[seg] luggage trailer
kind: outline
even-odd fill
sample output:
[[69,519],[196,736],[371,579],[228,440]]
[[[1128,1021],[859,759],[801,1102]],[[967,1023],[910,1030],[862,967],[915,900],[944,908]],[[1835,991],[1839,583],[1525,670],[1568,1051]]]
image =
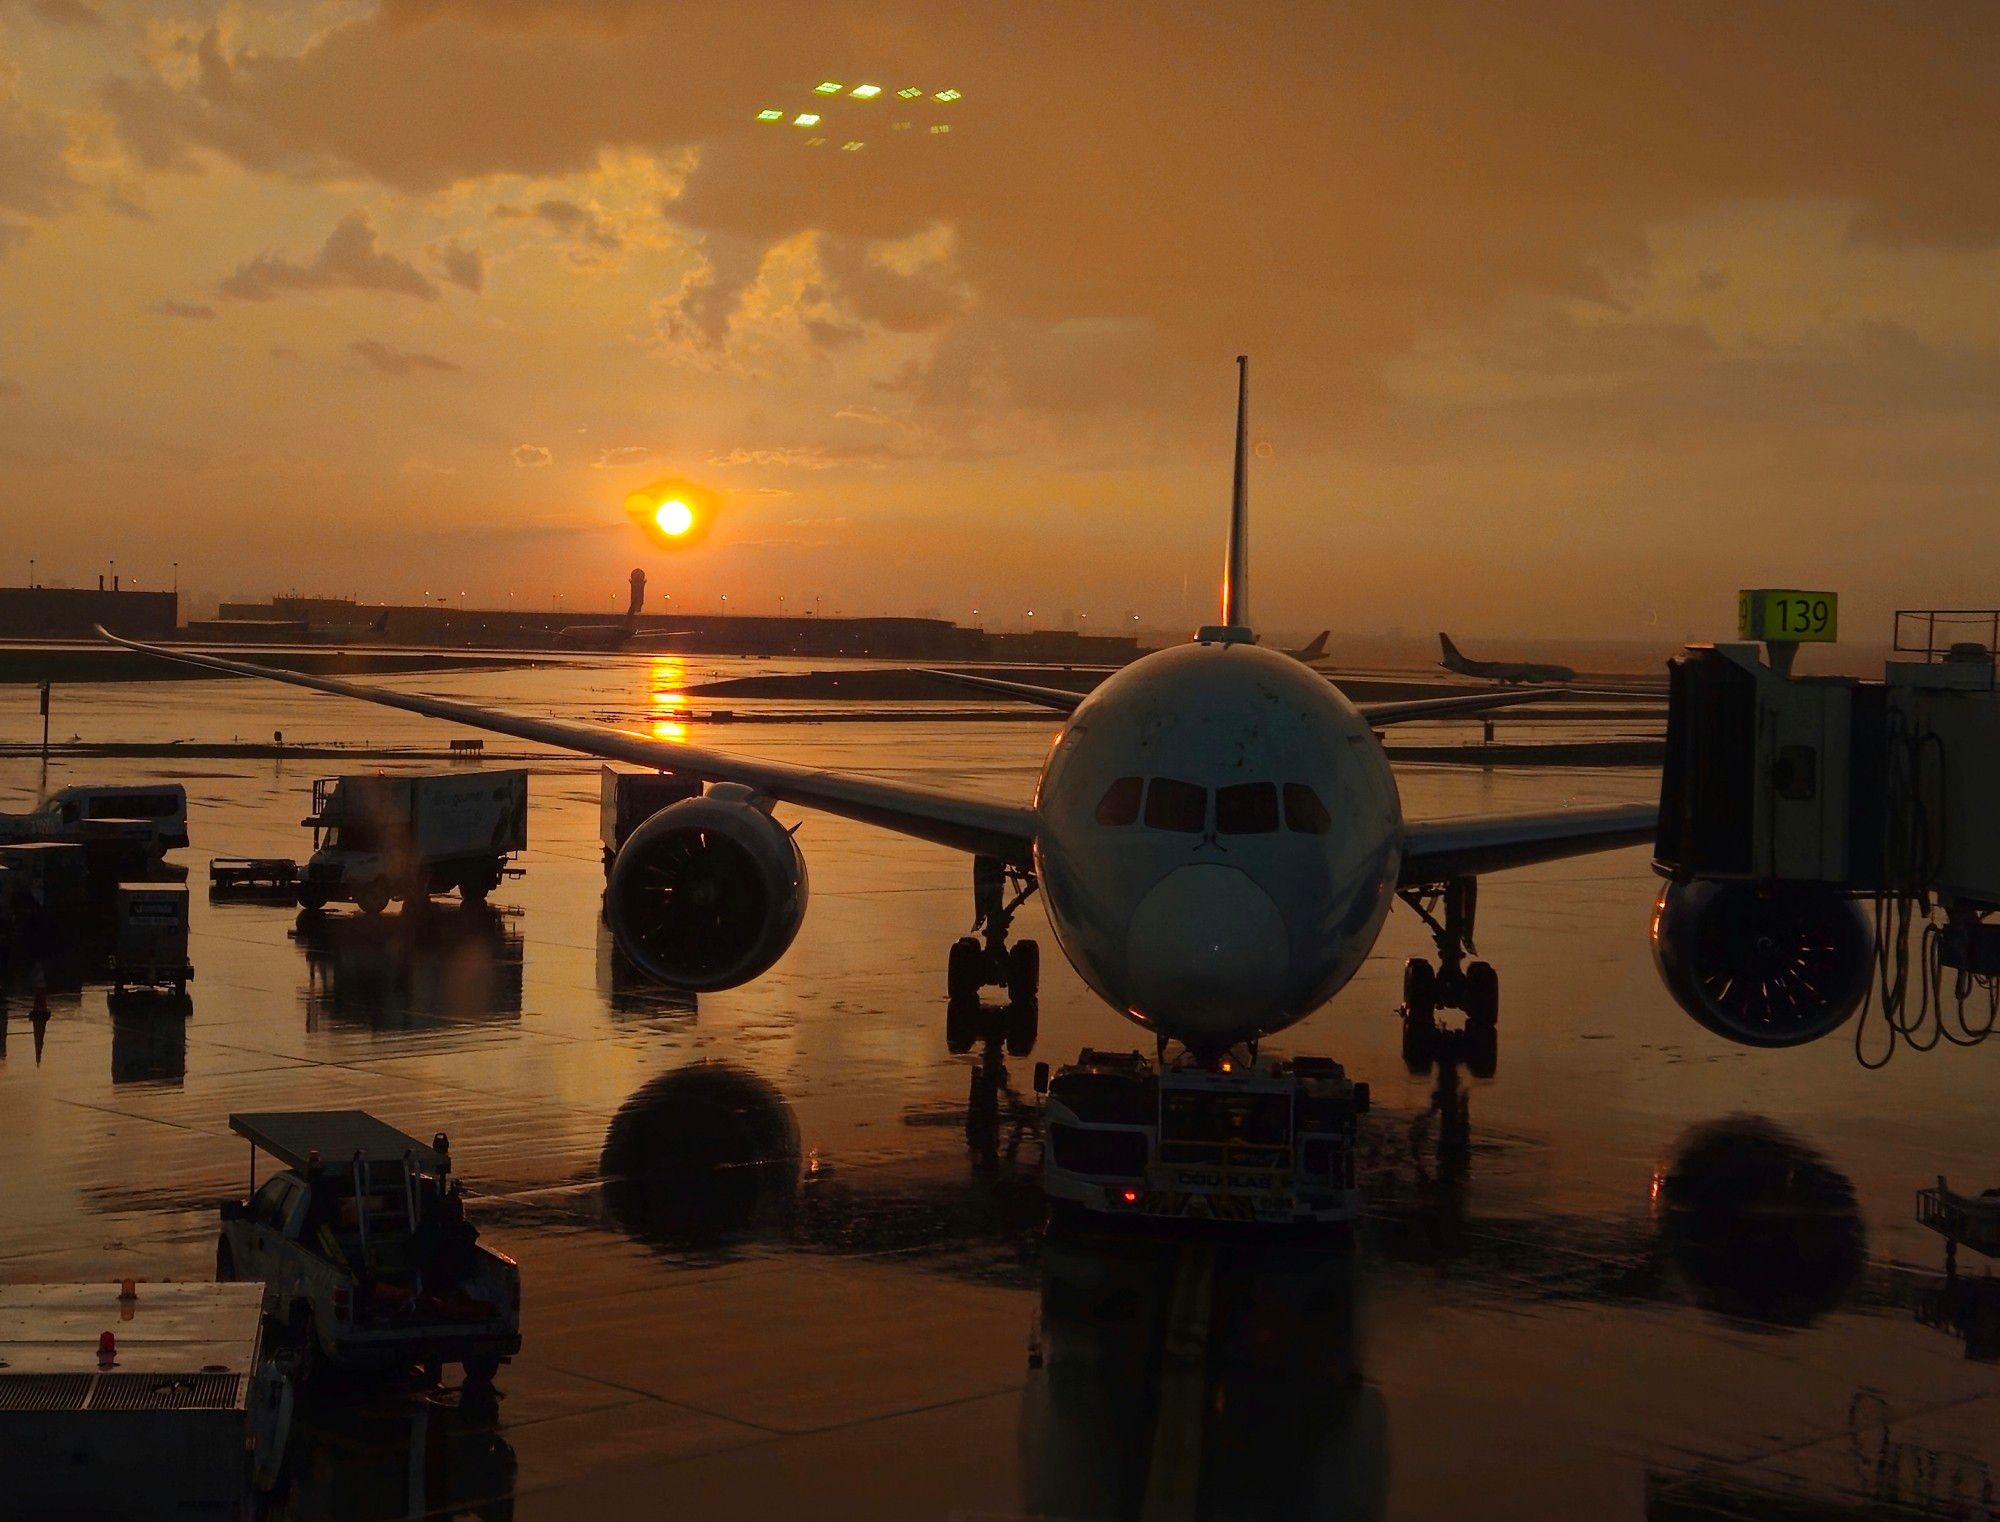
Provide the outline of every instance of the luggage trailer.
[[1038,1069],[1036,1086],[1044,1091],[1044,1188],[1053,1205],[1103,1218],[1216,1220],[1279,1225],[1336,1225],[1354,1222],[1361,1213],[1355,1155],[1358,1118],[1369,1106],[1368,1084],[1350,1081],[1342,1065],[1328,1058],[1266,1056],[1247,1062],[1229,1059],[1208,1067],[1188,1058],[1156,1065],[1139,1054],[1084,1050],[1077,1062],[1046,1076]]

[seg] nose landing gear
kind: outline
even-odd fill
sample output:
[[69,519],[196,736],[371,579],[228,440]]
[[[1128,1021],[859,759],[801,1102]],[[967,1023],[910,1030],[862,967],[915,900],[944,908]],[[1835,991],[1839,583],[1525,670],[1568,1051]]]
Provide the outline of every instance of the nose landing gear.
[[[1403,1057],[1411,1073],[1427,1073],[1437,1058],[1441,1039],[1448,1034],[1456,1038],[1454,1048],[1462,1048],[1467,1069],[1474,1077],[1491,1078],[1497,1064],[1498,975],[1486,961],[1463,962],[1467,953],[1476,953],[1473,937],[1478,881],[1463,877],[1442,883],[1401,889],[1399,894],[1431,929],[1438,951],[1438,966],[1416,957],[1404,964]],[[1438,1008],[1462,1009],[1466,1017],[1463,1032],[1442,1033],[1435,1018]]]
[[[988,856],[974,859],[975,922],[972,933],[954,942],[947,963],[947,1048],[954,1054],[964,1054],[980,1039],[1004,1041],[1008,1054],[1023,1057],[1031,1053],[1038,1033],[1039,945],[1032,940],[1007,943],[1013,915],[1039,887],[1032,873]],[[1008,1001],[996,1009],[982,1003],[981,992],[988,987],[1004,988]]]
[[[980,1060],[970,1071],[966,1123],[967,1143],[988,1167],[997,1154],[1000,1102],[1008,1093],[1002,1053],[1021,1058],[1032,1053],[1038,1034],[1039,948],[1035,940],[1007,941],[1014,914],[1039,887],[1033,873],[992,857],[974,858],[974,932],[953,942],[947,965],[946,1045],[952,1055],[963,1055],[982,1045]],[[986,1004],[981,993],[990,986],[1005,989],[1005,1004]]]

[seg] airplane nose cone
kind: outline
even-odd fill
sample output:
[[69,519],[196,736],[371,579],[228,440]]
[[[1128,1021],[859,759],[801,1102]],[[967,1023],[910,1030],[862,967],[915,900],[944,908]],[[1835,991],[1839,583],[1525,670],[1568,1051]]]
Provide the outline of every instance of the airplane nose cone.
[[1222,1034],[1257,1025],[1268,1015],[1284,984],[1289,962],[1289,942],[1282,916],[1265,890],[1244,872],[1215,863],[1179,867],[1163,878],[1141,899],[1128,931],[1128,965],[1137,1011],[1168,1034]]

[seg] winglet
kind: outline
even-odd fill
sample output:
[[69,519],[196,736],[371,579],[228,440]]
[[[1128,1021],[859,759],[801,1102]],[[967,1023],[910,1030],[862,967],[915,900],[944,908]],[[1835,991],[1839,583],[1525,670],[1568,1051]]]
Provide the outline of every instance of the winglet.
[[1224,628],[1245,629],[1249,627],[1248,580],[1248,509],[1247,356],[1238,356],[1239,385],[1232,499],[1220,613]]

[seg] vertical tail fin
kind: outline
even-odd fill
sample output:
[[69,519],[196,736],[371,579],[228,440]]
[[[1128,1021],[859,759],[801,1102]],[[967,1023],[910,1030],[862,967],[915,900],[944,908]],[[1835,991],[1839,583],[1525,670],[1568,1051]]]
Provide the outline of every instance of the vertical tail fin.
[[1308,662],[1317,660],[1324,655],[1330,635],[1330,629],[1320,631],[1301,653]]
[[1238,356],[1239,386],[1232,500],[1220,610],[1222,625],[1229,628],[1248,628],[1250,618],[1248,598],[1248,515],[1247,356]]
[[1455,664],[1463,661],[1463,657],[1446,633],[1440,632],[1438,636],[1440,642],[1443,659],[1441,663],[1451,669]]

